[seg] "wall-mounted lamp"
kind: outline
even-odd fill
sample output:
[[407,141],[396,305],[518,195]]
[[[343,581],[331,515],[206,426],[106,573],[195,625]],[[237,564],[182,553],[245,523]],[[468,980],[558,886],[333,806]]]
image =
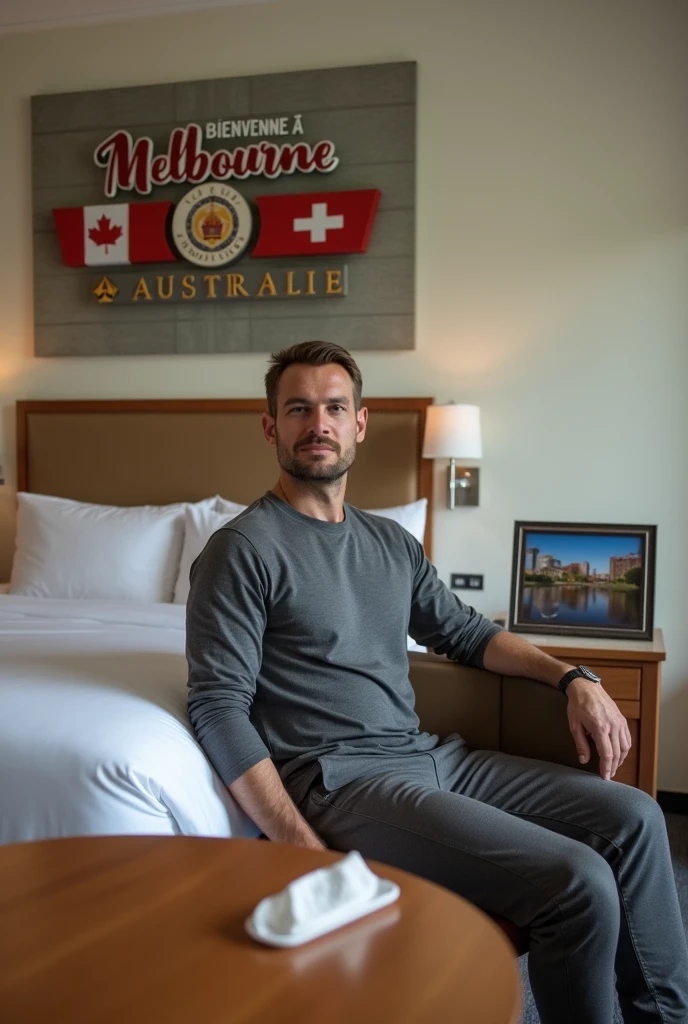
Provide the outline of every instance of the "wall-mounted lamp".
[[427,408],[423,449],[423,458],[446,458],[450,460],[448,475],[449,486],[448,507],[452,509],[458,506],[477,506],[479,502],[479,468],[456,467],[456,459],[482,459],[482,448],[480,424],[480,410],[478,406],[452,403],[445,405],[432,405]]

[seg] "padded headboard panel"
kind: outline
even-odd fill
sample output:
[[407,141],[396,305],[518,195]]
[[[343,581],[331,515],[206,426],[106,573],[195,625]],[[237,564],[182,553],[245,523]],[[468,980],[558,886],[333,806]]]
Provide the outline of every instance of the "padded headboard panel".
[[[17,403],[18,489],[105,504],[162,504],[178,501],[194,501],[218,492],[232,501],[250,503],[274,485],[279,472],[274,450],[264,439],[260,415],[266,408],[264,399],[228,399],[218,400],[44,401]],[[431,558],[432,498],[432,462],[421,458],[425,411],[432,399],[425,398],[365,399],[370,424],[348,477],[347,501],[364,508],[386,507],[426,497],[429,501],[425,548]]]

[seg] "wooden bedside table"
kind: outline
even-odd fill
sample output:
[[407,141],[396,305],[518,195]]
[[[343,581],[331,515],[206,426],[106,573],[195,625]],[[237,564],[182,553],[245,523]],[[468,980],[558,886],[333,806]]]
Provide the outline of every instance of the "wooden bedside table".
[[[584,664],[602,677],[602,684],[627,719],[633,744],[626,760],[615,776],[614,780],[635,786],[656,797],[659,707],[661,672],[661,664],[666,658],[662,630],[654,629],[653,641],[636,641],[560,636],[552,634],[519,634],[543,651],[572,665]],[[509,685],[504,687],[503,700],[508,717],[508,702],[519,702],[519,679],[509,679]]]

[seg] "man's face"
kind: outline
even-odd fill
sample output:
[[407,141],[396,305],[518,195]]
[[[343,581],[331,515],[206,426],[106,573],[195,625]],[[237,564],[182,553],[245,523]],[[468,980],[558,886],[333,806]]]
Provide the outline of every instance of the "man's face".
[[280,379],[277,398],[277,415],[275,419],[268,415],[263,416],[263,425],[267,439],[276,446],[278,461],[282,469],[297,479],[307,481],[335,481],[344,476],[354,461],[357,443],[364,439],[368,411],[362,408],[357,414],[354,405],[352,380],[345,369],[337,364],[314,366],[303,364],[293,364],[286,369]]

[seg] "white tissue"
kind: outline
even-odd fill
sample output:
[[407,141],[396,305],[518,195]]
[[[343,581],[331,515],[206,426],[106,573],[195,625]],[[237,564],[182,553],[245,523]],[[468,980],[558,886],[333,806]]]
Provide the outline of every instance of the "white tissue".
[[295,936],[304,931],[325,930],[329,919],[355,915],[356,910],[369,903],[378,894],[380,879],[369,869],[358,851],[351,851],[348,855],[329,867],[315,870],[297,878],[280,892],[261,901],[253,913],[253,925],[258,932],[282,936]]

